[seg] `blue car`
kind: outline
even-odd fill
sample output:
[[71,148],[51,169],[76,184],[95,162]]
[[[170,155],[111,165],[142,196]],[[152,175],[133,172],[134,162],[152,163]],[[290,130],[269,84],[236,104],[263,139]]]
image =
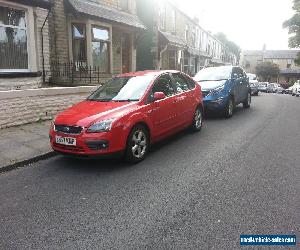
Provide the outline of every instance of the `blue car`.
[[249,108],[251,103],[251,90],[248,77],[243,69],[239,67],[233,66],[221,66],[219,67],[212,67],[203,69],[197,73],[194,79],[197,83],[198,82],[202,89],[203,100],[205,109],[208,112],[222,112],[224,116],[228,118],[232,117],[235,105],[242,103],[244,108]]

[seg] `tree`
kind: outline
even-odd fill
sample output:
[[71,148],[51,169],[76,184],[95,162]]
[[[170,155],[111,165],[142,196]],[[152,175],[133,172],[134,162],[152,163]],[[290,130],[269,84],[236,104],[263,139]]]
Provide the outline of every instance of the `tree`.
[[226,35],[224,33],[220,32],[216,34],[215,37],[220,41],[231,51],[236,55],[238,62],[239,62],[240,57],[241,49],[237,44],[229,40],[228,39]]
[[263,78],[263,81],[270,81],[272,77],[278,77],[278,76],[280,73],[280,69],[278,65],[271,62],[262,62],[256,66],[256,73],[258,76]]
[[[283,23],[283,27],[288,29],[289,33],[289,34],[293,35],[289,38],[289,47],[292,48],[300,48],[300,0],[294,0],[294,2],[293,9],[295,10],[295,14],[288,20]],[[300,63],[300,53],[299,53],[295,61],[295,63],[299,65]]]

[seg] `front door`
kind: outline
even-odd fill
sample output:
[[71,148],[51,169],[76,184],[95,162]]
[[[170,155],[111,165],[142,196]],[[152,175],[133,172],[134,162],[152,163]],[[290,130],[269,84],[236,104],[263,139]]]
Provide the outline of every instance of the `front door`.
[[130,69],[130,64],[131,46],[130,35],[127,33],[123,33],[122,38],[122,73],[126,73],[130,72],[131,68]]

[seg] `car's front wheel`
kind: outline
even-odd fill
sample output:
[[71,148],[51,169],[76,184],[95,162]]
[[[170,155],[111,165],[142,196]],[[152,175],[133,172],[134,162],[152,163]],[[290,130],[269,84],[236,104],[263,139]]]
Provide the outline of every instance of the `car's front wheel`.
[[136,163],[140,162],[144,160],[148,152],[150,144],[148,131],[147,130],[144,126],[140,125],[136,125],[131,131],[128,137],[125,156],[126,161],[130,162],[131,163]]
[[249,108],[251,103],[251,96],[250,91],[247,95],[247,99],[243,102],[243,107],[245,108]]
[[194,114],[192,126],[191,127],[194,132],[198,132],[201,131],[203,123],[203,113],[201,108],[199,107],[198,107],[195,112]]
[[234,101],[233,97],[230,97],[229,100],[228,100],[224,110],[224,114],[225,118],[231,118],[233,116],[234,106]]

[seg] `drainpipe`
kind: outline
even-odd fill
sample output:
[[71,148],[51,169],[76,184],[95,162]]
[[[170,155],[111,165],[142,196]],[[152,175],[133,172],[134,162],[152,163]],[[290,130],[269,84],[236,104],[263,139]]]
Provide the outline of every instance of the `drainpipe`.
[[168,46],[168,44],[166,44],[165,48],[161,51],[160,52],[160,57],[159,68],[161,71],[162,67],[162,55],[166,50],[167,52]]
[[41,42],[42,56],[42,60],[43,76],[43,85],[44,85],[46,80],[45,69],[45,65],[44,50],[44,41],[43,30],[47,21],[48,20],[51,9],[49,9],[47,15],[41,28]]

